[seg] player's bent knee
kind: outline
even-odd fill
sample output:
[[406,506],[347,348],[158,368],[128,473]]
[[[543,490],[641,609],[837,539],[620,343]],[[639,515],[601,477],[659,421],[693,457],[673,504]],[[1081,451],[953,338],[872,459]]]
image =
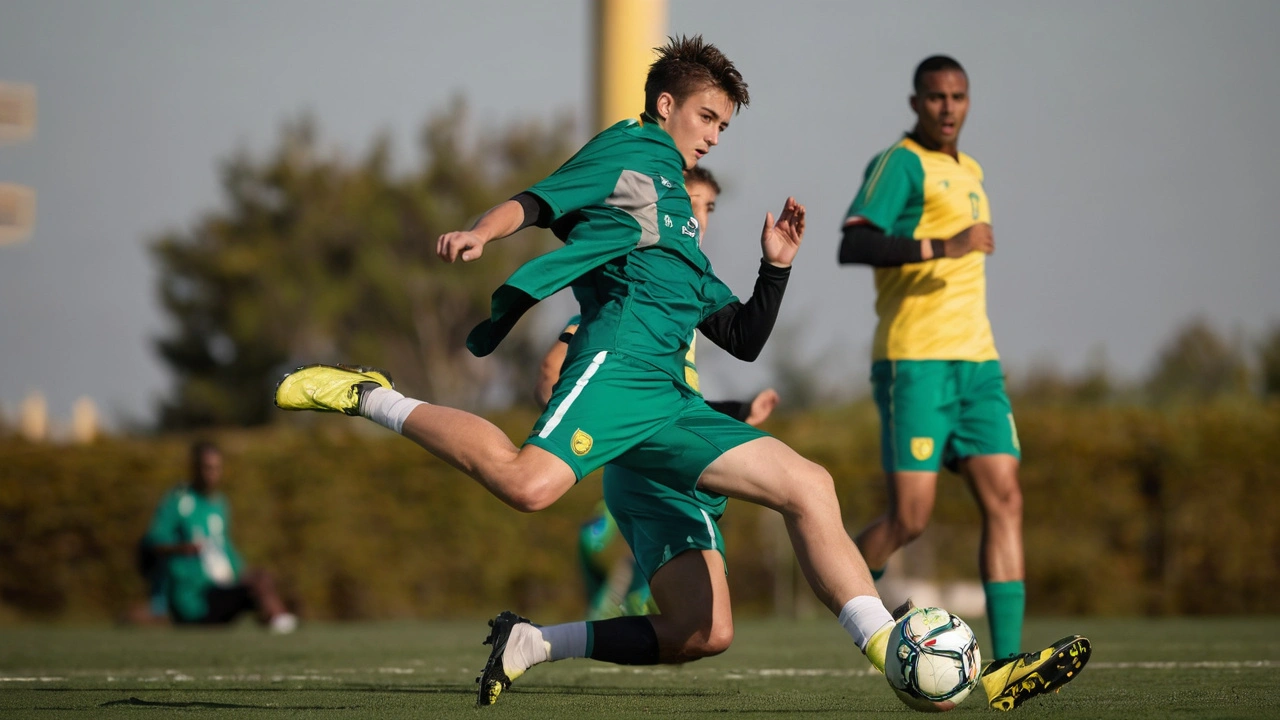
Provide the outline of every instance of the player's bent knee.
[[823,467],[814,463],[809,463],[806,467],[799,469],[790,480],[787,505],[800,512],[815,508],[821,509],[839,506],[832,503],[836,495],[833,477]]
[[927,528],[929,521],[929,515],[903,514],[899,513],[893,517],[890,525],[891,531],[899,546],[907,544],[920,537]]
[[732,643],[734,635],[732,624],[713,625],[709,630],[700,631],[689,637],[684,643],[680,651],[680,661],[685,662],[718,655],[726,651]]

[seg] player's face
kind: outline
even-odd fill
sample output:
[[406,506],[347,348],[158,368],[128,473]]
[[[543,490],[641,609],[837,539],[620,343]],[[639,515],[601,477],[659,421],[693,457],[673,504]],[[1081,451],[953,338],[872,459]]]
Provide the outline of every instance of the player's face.
[[922,78],[922,87],[911,99],[911,106],[918,118],[916,132],[927,142],[937,148],[955,148],[969,108],[968,84],[966,75],[959,70],[950,69],[926,73]]
[[195,484],[201,489],[213,490],[219,486],[222,475],[222,458],[219,452],[210,450],[202,453],[197,463]]
[[717,198],[717,194],[708,184],[698,182],[697,183],[687,184],[686,188],[690,198],[694,216],[698,222],[700,230],[699,244],[705,238],[710,214],[714,212]]
[[682,156],[686,168],[691,168],[718,143],[720,133],[727,129],[734,107],[733,103],[724,91],[715,87],[709,87],[703,90],[693,93],[678,103],[670,93],[661,93],[657,102],[658,122],[671,137]]

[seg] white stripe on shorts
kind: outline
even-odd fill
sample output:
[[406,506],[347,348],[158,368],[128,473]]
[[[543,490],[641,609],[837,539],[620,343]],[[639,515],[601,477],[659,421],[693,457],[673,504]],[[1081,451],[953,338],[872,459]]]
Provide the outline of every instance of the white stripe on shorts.
[[539,437],[545,439],[553,432],[573,403],[604,361],[608,353],[607,351],[600,351],[593,359],[591,364],[577,380],[575,386],[564,400],[558,406],[552,417],[539,433]]
[[714,524],[708,513],[704,510],[700,509],[705,521],[711,544],[711,549],[713,550],[717,549]]

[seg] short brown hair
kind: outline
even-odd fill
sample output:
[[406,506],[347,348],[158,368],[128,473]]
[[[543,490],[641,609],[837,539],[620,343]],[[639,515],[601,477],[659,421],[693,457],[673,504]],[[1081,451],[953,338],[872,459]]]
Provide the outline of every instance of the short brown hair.
[[692,37],[668,38],[668,44],[655,50],[658,56],[650,67],[645,84],[645,113],[657,117],[657,99],[664,92],[672,94],[678,105],[691,95],[710,86],[724,91],[735,106],[735,112],[749,105],[749,94],[747,85],[733,63],[715,46],[704,41],[700,34]]
[[712,190],[717,196],[721,193],[721,189],[717,181],[711,171],[700,164],[684,171],[685,181],[686,187],[695,184],[701,184],[706,186]]

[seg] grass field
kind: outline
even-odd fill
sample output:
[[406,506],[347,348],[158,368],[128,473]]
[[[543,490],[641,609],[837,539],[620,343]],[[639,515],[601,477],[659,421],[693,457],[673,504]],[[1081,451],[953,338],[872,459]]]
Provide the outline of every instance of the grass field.
[[[737,717],[770,718],[901,718],[915,715],[897,701],[832,619],[803,622],[741,621],[734,646],[722,656],[680,667],[622,668],[586,661],[567,661],[534,669],[490,708],[475,709],[475,678],[487,655],[485,622],[308,625],[292,636],[269,636],[248,625],[225,631],[51,627],[0,628],[0,715],[9,718],[161,718],[194,713],[239,718],[560,718],[585,719]],[[1256,619],[1098,620],[1037,620],[1028,624],[1027,639],[1046,643],[1073,631],[1090,635],[1095,652],[1086,671],[1060,694],[1036,699],[1015,712],[1018,718],[1280,718],[1280,618]],[[952,714],[990,713],[976,695]]]

